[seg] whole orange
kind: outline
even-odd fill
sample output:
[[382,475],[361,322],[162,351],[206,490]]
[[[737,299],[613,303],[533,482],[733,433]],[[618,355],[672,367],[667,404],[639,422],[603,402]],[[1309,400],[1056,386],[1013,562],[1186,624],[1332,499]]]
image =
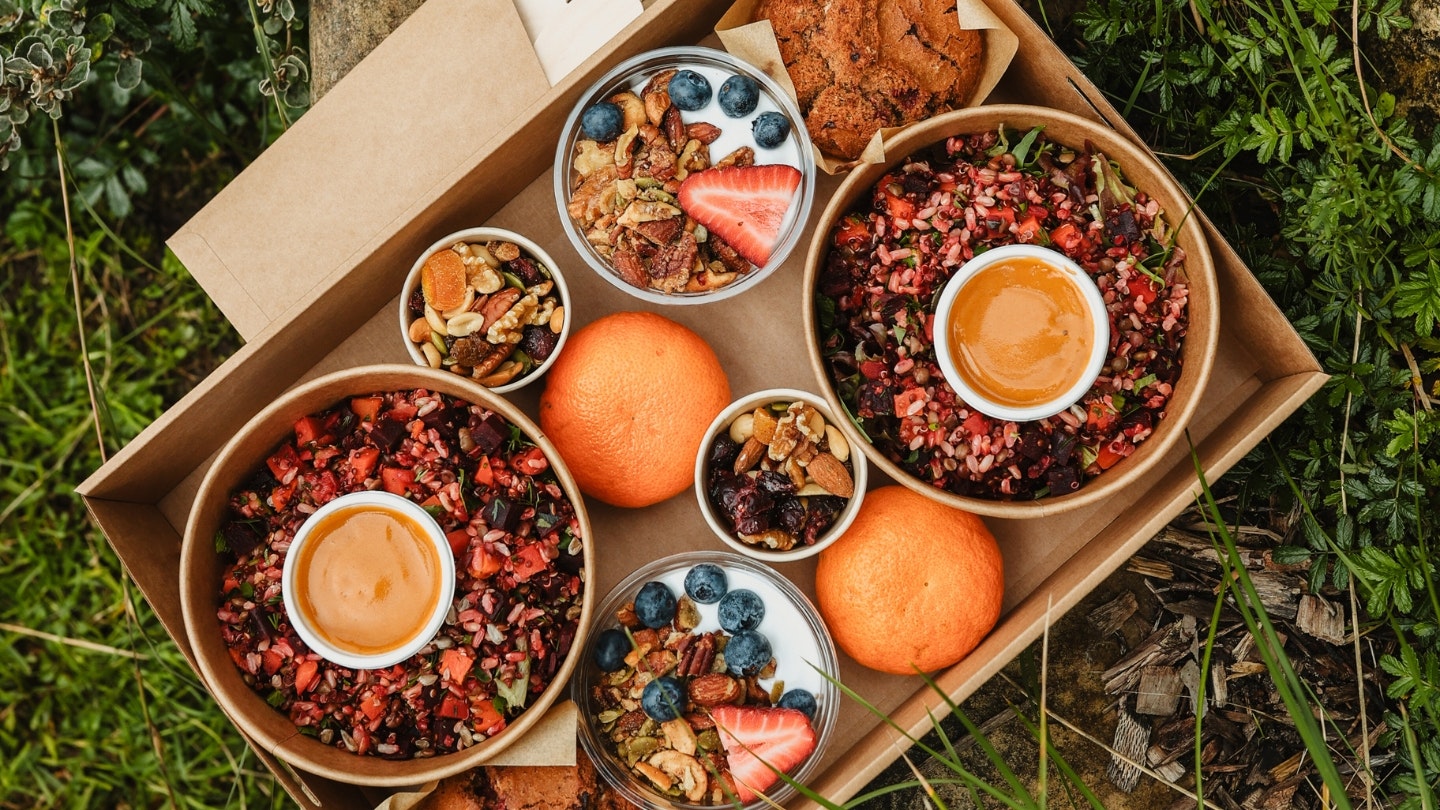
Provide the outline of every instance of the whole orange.
[[959,662],[993,629],[1001,610],[1004,582],[1002,557],[994,537],[977,515],[947,507],[899,485],[869,491],[852,526],[832,545],[819,554],[816,578],[817,605],[838,646],[860,663],[875,670],[899,674],[929,672]]
[[548,372],[540,403],[540,423],[585,494],[620,507],[643,507],[668,499],[692,486],[696,456],[709,424],[731,401],[729,382],[713,349],[695,332],[662,316],[644,312],[619,312],[601,318],[573,333]]

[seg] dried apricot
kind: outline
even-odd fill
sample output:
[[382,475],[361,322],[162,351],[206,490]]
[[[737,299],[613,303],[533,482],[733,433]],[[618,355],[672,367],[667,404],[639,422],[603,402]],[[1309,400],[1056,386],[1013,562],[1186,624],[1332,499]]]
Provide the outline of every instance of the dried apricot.
[[421,282],[425,302],[438,311],[444,311],[458,307],[464,303],[466,292],[466,269],[462,258],[454,250],[446,249],[437,252],[427,258],[421,272]]

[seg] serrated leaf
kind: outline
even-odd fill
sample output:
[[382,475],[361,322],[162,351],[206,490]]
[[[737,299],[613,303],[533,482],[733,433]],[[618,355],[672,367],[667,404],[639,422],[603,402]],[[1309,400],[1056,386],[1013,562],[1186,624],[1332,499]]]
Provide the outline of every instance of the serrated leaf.
[[1288,545],[1275,548],[1272,552],[1272,557],[1276,563],[1283,565],[1295,565],[1302,564],[1311,559],[1313,553],[1311,549],[1301,546]]

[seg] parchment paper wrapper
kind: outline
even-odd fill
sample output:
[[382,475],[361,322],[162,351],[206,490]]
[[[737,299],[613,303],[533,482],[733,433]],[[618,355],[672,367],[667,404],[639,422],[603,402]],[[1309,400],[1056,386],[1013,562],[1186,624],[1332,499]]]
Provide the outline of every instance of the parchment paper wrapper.
[[[784,87],[792,99],[796,98],[794,87],[784,66],[772,26],[768,20],[750,23],[757,0],[740,0],[732,5],[714,29],[728,52],[755,65]],[[972,97],[965,106],[977,106],[988,96],[1006,71],[1018,48],[1018,38],[982,0],[958,0],[957,9],[960,29],[981,31],[984,49],[981,76]],[[884,139],[905,127],[893,127],[879,129],[856,160],[827,155],[812,146],[817,165],[829,175],[843,173],[861,163],[880,163],[885,161]]]
[[[578,708],[574,702],[566,700],[553,705],[539,722],[522,738],[479,767],[508,766],[551,766],[574,765],[576,761],[578,740],[577,734]],[[377,806],[376,810],[413,810],[438,787],[438,781],[431,781],[414,790],[395,793]]]
[[551,86],[558,84],[568,73],[587,59],[644,12],[641,0],[515,0],[515,5],[542,67]]

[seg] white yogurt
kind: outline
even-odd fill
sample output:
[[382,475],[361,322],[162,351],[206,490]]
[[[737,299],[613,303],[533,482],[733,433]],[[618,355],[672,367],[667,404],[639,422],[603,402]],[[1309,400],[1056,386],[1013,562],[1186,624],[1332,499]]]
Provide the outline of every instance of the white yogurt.
[[[764,578],[754,573],[721,565],[728,579],[728,590],[750,589],[760,596],[765,608],[764,618],[756,629],[770,642],[777,667],[773,678],[760,680],[760,685],[768,691],[777,680],[783,682],[785,691],[801,687],[815,696],[818,706],[823,707],[829,683],[815,667],[825,667],[820,646],[810,626],[793,602]],[[718,603],[709,605],[696,603],[702,622],[692,631],[696,634],[721,630],[718,618]],[[690,569],[686,567],[659,576],[655,579],[668,586],[678,599],[685,595],[684,580]]]
[[[687,124],[702,122],[710,123],[721,130],[721,136],[709,146],[711,163],[717,162],[738,148],[748,145],[754,149],[756,165],[764,165],[781,163],[799,168],[799,143],[795,133],[797,122],[792,120],[790,133],[782,144],[774,148],[764,148],[757,145],[753,139],[752,125],[760,114],[769,111],[785,114],[765,88],[757,82],[759,102],[755,110],[743,118],[730,118],[722,110],[718,101],[720,86],[734,74],[718,68],[693,63],[677,62],[674,68],[691,70],[706,78],[711,87],[711,99],[705,107],[696,111],[680,110],[682,119]],[[631,84],[631,89],[639,96],[652,74],[648,74]]]

